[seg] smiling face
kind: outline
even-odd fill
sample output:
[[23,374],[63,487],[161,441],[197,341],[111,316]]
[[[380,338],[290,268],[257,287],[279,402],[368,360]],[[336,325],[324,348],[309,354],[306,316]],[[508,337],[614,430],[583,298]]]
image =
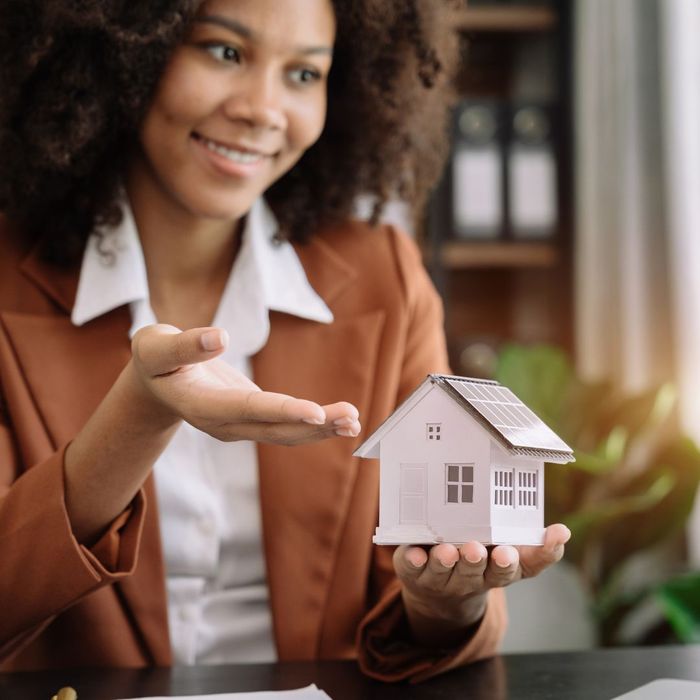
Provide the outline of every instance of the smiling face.
[[246,213],[256,198],[291,168],[322,133],[326,112],[326,90],[335,36],[335,18],[330,0],[210,0],[201,6],[186,40],[175,51],[160,82],[140,132],[141,153],[132,165],[139,183],[169,203],[196,217],[234,221]]

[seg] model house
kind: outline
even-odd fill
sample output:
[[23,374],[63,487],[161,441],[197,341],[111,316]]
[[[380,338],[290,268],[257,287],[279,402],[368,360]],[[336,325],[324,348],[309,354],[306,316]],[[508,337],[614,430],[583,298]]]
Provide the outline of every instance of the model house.
[[544,529],[544,462],[568,463],[574,459],[572,450],[508,389],[493,381],[441,375],[430,375],[355,452],[356,456],[380,459],[380,512],[374,542],[378,544],[429,544],[443,542],[462,543],[473,539],[486,544],[542,544]]

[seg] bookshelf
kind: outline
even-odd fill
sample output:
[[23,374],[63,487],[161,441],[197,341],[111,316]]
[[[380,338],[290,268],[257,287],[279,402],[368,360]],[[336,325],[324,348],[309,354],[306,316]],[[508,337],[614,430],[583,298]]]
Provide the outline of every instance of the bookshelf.
[[439,264],[444,268],[450,270],[464,270],[478,268],[550,268],[558,264],[560,253],[556,245],[545,243],[476,243],[450,241],[445,243],[441,246]]
[[[489,362],[504,343],[549,343],[571,351],[573,343],[573,205],[571,167],[571,107],[570,92],[571,16],[573,0],[552,0],[548,2],[483,1],[455,12],[454,27],[462,39],[463,58],[457,86],[465,104],[480,103],[493,106],[503,123],[512,124],[515,111],[532,104],[539,107],[553,122],[548,142],[554,165],[552,196],[556,217],[545,235],[520,235],[513,225],[515,206],[510,200],[515,192],[506,174],[497,200],[502,201],[503,223],[497,231],[472,235],[458,227],[458,194],[466,185],[456,175],[461,123],[456,110],[453,155],[430,207],[423,240],[425,261],[444,300],[446,313],[445,324],[453,371],[472,376],[489,376]],[[505,174],[511,166],[506,145],[498,162]]]
[[543,32],[555,29],[559,18],[553,8],[542,6],[521,7],[497,6],[479,6],[464,8],[455,15],[455,26],[458,31],[493,32]]

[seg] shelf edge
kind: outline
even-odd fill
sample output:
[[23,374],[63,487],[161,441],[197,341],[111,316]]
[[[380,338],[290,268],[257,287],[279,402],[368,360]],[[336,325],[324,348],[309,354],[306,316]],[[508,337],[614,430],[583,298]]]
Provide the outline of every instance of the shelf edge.
[[446,269],[456,270],[463,269],[492,267],[505,268],[542,268],[553,267],[560,261],[560,252],[554,244],[537,242],[492,243],[484,242],[452,242],[444,245],[439,254],[439,263]]
[[558,20],[556,13],[550,8],[545,7],[501,8],[477,7],[462,10],[455,15],[455,28],[460,31],[509,32],[548,31],[556,27]]

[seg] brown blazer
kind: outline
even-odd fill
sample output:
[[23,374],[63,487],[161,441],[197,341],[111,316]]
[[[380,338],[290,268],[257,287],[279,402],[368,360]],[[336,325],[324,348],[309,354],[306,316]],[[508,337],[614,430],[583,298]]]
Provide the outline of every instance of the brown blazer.
[[[280,660],[358,657],[364,671],[381,679],[421,678],[494,653],[505,627],[505,613],[501,591],[492,592],[484,620],[460,649],[423,649],[411,644],[391,563],[392,549],[371,545],[378,505],[378,464],[351,456],[351,452],[429,372],[447,371],[440,302],[422,266],[418,251],[408,238],[389,227],[374,229],[355,222],[323,233],[297,251],[311,283],[331,309],[336,319],[330,326],[272,312],[270,341],[253,360],[254,379],[261,387],[326,403],[347,399],[359,408],[365,430],[358,441],[338,440],[291,448],[259,444],[259,471],[264,545],[277,650]],[[37,256],[23,248],[9,224],[0,218],[0,663],[3,671],[72,666],[137,666],[171,664],[163,566],[154,483],[150,477],[132,505],[91,550],[76,543],[64,505],[63,452],[113,383],[130,356],[127,332],[131,320],[126,306],[76,329],[70,319],[79,270],[61,271],[41,263]]]

